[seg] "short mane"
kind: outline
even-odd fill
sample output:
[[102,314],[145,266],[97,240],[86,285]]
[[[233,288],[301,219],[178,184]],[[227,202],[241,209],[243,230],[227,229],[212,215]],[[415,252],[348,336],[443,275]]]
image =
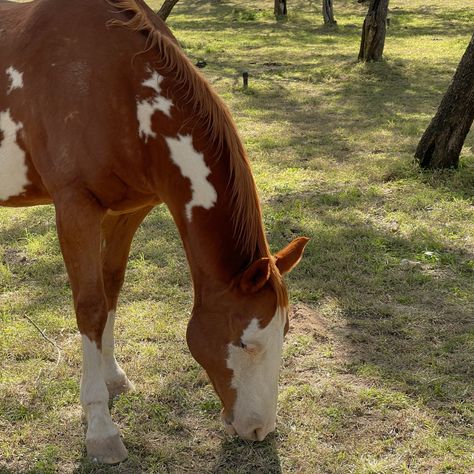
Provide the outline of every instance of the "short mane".
[[[270,256],[271,254],[263,229],[261,209],[254,180],[251,171],[250,163],[228,108],[210,86],[204,77],[191,63],[180,48],[176,45],[172,39],[158,30],[150,16],[149,8],[139,0],[105,0],[121,12],[130,12],[133,16],[128,20],[110,20],[107,26],[121,26],[143,33],[147,36],[145,51],[155,48],[160,52],[160,58],[164,64],[163,69],[173,71],[178,87],[182,88],[184,101],[193,104],[194,112],[205,119],[208,124],[207,132],[219,151],[227,146],[230,156],[230,166],[232,182],[232,196],[235,204],[234,225],[234,233],[239,243],[252,260],[260,256]],[[272,262],[271,280],[277,294],[277,302],[279,306],[288,306],[287,290],[276,267]]]

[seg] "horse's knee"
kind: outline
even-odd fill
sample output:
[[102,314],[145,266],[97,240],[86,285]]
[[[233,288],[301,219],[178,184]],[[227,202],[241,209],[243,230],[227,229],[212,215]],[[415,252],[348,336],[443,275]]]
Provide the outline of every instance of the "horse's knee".
[[75,308],[78,327],[81,334],[87,336],[92,341],[96,342],[99,349],[101,348],[102,340],[102,336],[107,320],[107,305],[104,297],[102,295],[100,298],[94,297],[80,297],[76,302]]

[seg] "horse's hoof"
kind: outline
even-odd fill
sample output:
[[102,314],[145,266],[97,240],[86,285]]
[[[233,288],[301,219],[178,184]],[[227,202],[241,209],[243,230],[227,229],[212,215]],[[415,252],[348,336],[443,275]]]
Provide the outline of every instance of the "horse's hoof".
[[126,378],[114,381],[106,382],[106,384],[109,394],[109,399],[111,400],[119,395],[123,393],[128,393],[126,392],[134,391],[135,389],[134,385],[129,381],[127,377]]
[[106,464],[117,464],[127,459],[128,453],[121,439],[119,434],[118,434],[102,439],[98,439],[86,440],[87,453],[89,458],[94,462]]

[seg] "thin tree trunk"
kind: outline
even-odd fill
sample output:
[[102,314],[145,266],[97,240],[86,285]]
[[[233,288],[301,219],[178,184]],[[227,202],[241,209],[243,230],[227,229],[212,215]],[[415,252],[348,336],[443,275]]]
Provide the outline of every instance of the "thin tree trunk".
[[158,16],[160,16],[163,21],[166,21],[172,10],[179,0],[165,0],[159,11],[157,12]]
[[415,156],[422,168],[443,168],[458,167],[459,157],[466,137],[474,120],[474,34],[460,62],[450,85],[442,100],[437,112],[422,137],[418,145]]
[[382,59],[386,33],[386,26],[389,0],[371,0],[369,5],[368,12],[364,21],[359,56],[359,60],[364,61],[378,61]]
[[275,0],[274,3],[274,13],[277,18],[287,17],[287,4],[286,0]]
[[322,3],[322,11],[324,22],[324,24],[328,26],[332,26],[337,24],[336,20],[334,19],[333,6],[333,1],[331,0],[323,0]]

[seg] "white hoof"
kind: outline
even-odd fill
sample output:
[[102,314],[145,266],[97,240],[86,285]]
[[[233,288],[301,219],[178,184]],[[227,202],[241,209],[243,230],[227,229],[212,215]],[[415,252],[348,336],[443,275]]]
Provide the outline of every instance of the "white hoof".
[[109,394],[109,399],[112,399],[123,393],[128,393],[126,392],[134,391],[135,389],[134,385],[130,382],[126,376],[125,377],[117,380],[113,380],[105,383],[107,387]]
[[106,464],[117,464],[127,459],[128,453],[121,439],[119,433],[103,439],[98,439],[86,440],[87,453],[89,458],[94,462]]

